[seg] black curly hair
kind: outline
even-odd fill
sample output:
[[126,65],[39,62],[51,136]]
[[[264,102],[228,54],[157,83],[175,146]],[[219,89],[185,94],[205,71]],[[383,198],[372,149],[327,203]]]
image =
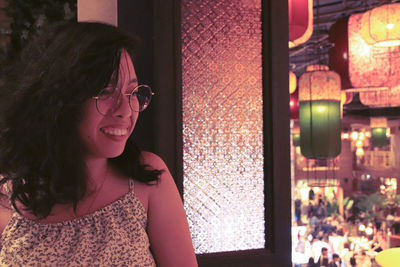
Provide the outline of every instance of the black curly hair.
[[[81,118],[82,104],[91,97],[98,94],[113,78],[117,80],[121,52],[124,48],[133,60],[138,43],[137,39],[118,28],[105,24],[90,22],[69,22],[46,27],[22,52],[18,61],[8,72],[4,88],[1,88],[0,135],[0,172],[3,177],[0,181],[0,189],[4,183],[12,183],[10,200],[14,208],[19,212],[15,201],[22,203],[28,211],[40,218],[46,218],[55,204],[73,204],[74,210],[87,191],[87,180],[86,167],[83,158],[82,142],[78,133],[78,124]],[[141,163],[141,151],[130,138],[123,153],[119,157],[108,159],[110,163],[126,176],[145,183],[151,184],[157,181],[161,172]]]

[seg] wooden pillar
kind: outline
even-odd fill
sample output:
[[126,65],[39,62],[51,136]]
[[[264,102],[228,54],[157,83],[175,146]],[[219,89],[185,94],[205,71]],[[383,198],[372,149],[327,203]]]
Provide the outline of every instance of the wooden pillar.
[[118,27],[118,11],[117,6],[118,8],[117,0],[77,0],[77,17],[78,21],[95,21],[110,24]]

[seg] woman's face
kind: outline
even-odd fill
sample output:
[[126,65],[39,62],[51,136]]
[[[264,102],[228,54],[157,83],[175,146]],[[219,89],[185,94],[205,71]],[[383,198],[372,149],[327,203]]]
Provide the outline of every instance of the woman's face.
[[[85,156],[91,158],[113,158],[121,155],[125,147],[128,138],[132,133],[138,117],[138,112],[134,111],[130,108],[128,96],[121,95],[120,101],[118,105],[105,115],[100,114],[97,109],[95,99],[90,99],[85,102],[83,106],[82,119],[79,125],[79,129],[80,135],[83,141]],[[123,49],[121,55],[117,88],[121,90],[122,94],[131,92],[138,84],[137,78],[131,58],[127,52]]]

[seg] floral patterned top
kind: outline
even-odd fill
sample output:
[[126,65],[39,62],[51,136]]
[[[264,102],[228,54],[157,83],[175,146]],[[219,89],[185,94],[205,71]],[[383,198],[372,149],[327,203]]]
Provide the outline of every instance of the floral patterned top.
[[92,213],[65,222],[42,224],[26,218],[15,212],[5,229],[1,237],[0,266],[156,266],[150,248],[149,240],[146,232],[147,216],[144,208],[139,200],[133,192],[133,182],[129,192],[114,202]]

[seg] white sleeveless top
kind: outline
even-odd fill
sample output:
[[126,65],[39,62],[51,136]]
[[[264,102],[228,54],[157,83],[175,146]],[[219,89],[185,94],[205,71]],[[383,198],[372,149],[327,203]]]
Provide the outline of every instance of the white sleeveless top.
[[0,266],[156,266],[150,248],[150,244],[146,230],[147,222],[147,217],[144,207],[134,193],[132,180],[129,192],[117,200],[108,205],[89,214],[63,222],[43,224],[26,218],[15,212],[1,235]]

